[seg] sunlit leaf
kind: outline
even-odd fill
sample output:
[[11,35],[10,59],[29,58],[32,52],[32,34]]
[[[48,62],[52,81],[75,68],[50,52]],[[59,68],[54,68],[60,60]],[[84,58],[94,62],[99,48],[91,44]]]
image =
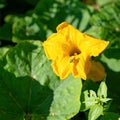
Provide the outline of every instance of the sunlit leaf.
[[101,81],[100,85],[97,92],[98,97],[105,98],[107,97],[107,86],[105,82],[106,81]]
[[[31,41],[29,42],[25,41],[20,43],[13,48],[11,48],[3,58],[0,63],[1,64],[3,64],[0,70],[0,90],[0,102],[0,116],[2,116],[3,120],[9,118],[11,118],[8,120],[12,120],[14,119],[19,120],[23,120],[23,118],[36,120],[40,119],[41,120],[49,119],[47,120],[59,120],[68,118],[69,119],[79,112],[80,104],[80,97],[82,86],[81,80],[76,78],[74,78],[71,76],[65,80],[61,81],[53,72],[51,67],[51,63],[46,57],[43,50],[42,43],[39,41]],[[13,106],[13,110],[11,110],[12,105]],[[9,113],[8,115],[6,114]]]
[[79,102],[80,96],[82,85],[81,81],[80,79],[76,79],[70,76],[70,77],[65,80],[55,89],[54,94],[54,98],[53,98],[54,100],[51,106],[50,110],[50,114],[48,118],[50,120],[65,120],[72,117],[77,113],[78,113],[78,112],[80,108],[80,100]]
[[95,120],[101,115],[103,115],[103,106],[98,104],[97,104],[93,106],[92,106],[89,112],[88,116],[88,120]]
[[87,89],[86,91],[82,92],[81,101],[82,101],[80,111],[85,111],[89,109],[96,104],[96,97],[97,97],[95,92],[92,90],[88,91]]
[[0,58],[4,56],[9,49],[9,47],[1,47],[0,50]]

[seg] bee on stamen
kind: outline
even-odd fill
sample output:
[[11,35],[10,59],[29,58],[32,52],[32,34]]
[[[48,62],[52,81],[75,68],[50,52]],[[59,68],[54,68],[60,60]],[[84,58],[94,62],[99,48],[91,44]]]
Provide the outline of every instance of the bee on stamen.
[[70,58],[70,63],[73,63],[75,61],[75,57],[74,56]]

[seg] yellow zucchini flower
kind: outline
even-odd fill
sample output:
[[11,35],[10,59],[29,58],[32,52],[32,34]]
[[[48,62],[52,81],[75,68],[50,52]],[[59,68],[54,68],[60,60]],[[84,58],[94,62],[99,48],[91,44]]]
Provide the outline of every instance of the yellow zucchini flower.
[[65,79],[68,75],[72,73],[73,76],[76,77],[81,78],[85,80],[87,79],[87,75],[89,72],[91,64],[91,57],[94,56],[94,57],[99,55],[107,46],[109,43],[109,42],[102,40],[97,39],[88,35],[84,33],[82,33],[67,22],[64,22],[57,26],[57,33],[53,33],[43,44],[44,49],[47,57],[51,60],[52,60],[52,64],[53,70],[61,79]]

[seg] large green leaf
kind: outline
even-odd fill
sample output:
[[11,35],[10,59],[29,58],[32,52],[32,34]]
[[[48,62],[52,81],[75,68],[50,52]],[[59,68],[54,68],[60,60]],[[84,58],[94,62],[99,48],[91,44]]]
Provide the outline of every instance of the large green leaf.
[[31,119],[32,120],[46,120],[44,119],[51,120],[64,120],[69,119],[75,115],[79,112],[80,104],[80,97],[82,85],[81,80],[70,76],[66,79],[62,81],[54,74],[51,67],[51,63],[46,57],[43,50],[42,43],[38,41],[33,41],[29,42],[25,41],[20,43],[16,46],[8,51],[7,53],[3,58],[0,63],[1,64],[0,75],[0,97],[0,119],[5,120],[9,118],[9,120],[23,120],[24,117],[27,120]]
[[42,116],[40,117],[45,117],[49,112],[49,108],[51,104],[52,100],[53,92],[48,87],[42,86],[41,86],[39,82],[35,80],[30,77],[15,77],[14,74],[8,72],[3,69],[0,69],[0,106],[0,119],[3,120],[23,120],[23,118],[24,118],[29,115],[32,116],[32,115],[35,111],[37,115],[38,114]]
[[[12,49],[11,49],[5,57],[6,65],[3,67],[10,72],[14,73],[17,77],[25,76],[29,76],[36,79],[40,80],[40,82],[44,82],[49,83],[49,82],[48,78],[57,79],[57,77],[53,75],[52,69],[48,69],[51,68],[50,63],[47,59],[45,55],[43,50],[42,43],[38,41],[35,42],[33,41],[29,42],[23,42]],[[45,83],[41,83],[44,84],[46,84]],[[42,76],[42,80],[41,78]]]
[[52,103],[50,110],[50,116],[48,118],[51,120],[69,120],[67,119],[73,117],[77,112],[78,114],[78,112],[80,108],[80,96],[82,85],[81,80],[79,79],[73,79],[70,75],[70,77],[62,82],[54,91],[54,101]]

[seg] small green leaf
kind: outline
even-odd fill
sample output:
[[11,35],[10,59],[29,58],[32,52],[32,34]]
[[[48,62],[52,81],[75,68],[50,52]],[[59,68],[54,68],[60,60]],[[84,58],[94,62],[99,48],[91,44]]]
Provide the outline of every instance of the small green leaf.
[[105,82],[105,80],[101,81],[101,82],[97,92],[98,97],[103,98],[107,98],[107,86]]
[[10,48],[8,47],[0,47],[0,58],[2,58]]
[[103,106],[98,104],[94,104],[96,105],[92,106],[89,112],[88,116],[88,120],[95,120],[99,117],[101,116],[99,115],[103,115]]
[[97,97],[95,92],[91,90],[90,91],[86,90],[87,91],[82,92],[81,100],[82,102],[81,106],[80,111],[85,111],[89,109],[94,105],[96,104],[96,97]]
[[105,103],[113,99],[109,98],[100,98],[99,100],[103,103]]

